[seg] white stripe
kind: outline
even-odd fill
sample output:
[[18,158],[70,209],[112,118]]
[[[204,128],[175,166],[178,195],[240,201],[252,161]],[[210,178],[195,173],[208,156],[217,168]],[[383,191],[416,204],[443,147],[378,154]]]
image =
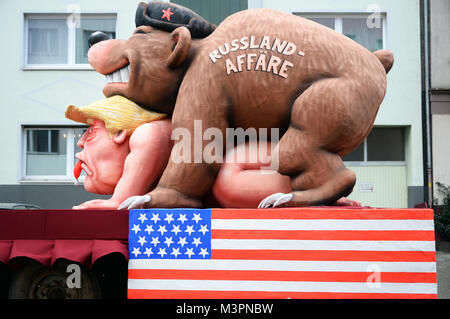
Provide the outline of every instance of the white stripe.
[[435,241],[365,241],[343,240],[283,240],[261,239],[211,239],[211,249],[226,249],[245,250],[247,249],[262,250],[327,250],[374,251],[435,251]]
[[265,220],[251,219],[213,219],[211,222],[211,229],[217,229],[240,230],[434,230],[433,220],[285,220],[269,219]]
[[144,279],[128,279],[128,289],[168,290],[226,291],[257,291],[280,292],[331,292],[354,293],[412,293],[437,294],[437,285],[428,283],[380,283],[379,288],[370,288],[367,283],[341,282],[299,282],[277,281],[236,281],[214,280],[176,280]]
[[287,261],[283,260],[279,261],[265,260],[190,260],[187,259],[177,260],[145,259],[130,259],[128,265],[128,269],[174,269],[197,270],[257,270],[280,271],[332,271],[355,272],[373,272],[374,266],[379,267],[380,272],[417,272],[436,273],[436,264],[433,262],[372,262],[350,261]]

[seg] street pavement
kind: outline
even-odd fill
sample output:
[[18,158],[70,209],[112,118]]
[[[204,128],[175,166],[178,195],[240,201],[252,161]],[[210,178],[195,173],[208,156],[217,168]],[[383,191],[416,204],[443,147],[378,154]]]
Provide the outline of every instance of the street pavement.
[[438,299],[450,299],[450,252],[437,251],[437,271],[438,293]]

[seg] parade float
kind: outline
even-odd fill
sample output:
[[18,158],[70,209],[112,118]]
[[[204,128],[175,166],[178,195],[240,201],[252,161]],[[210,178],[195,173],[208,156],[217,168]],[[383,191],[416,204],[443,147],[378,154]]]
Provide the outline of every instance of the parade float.
[[[74,174],[77,179],[83,169],[87,173],[83,185],[88,192],[112,195],[109,200],[95,200],[80,204],[67,211],[18,211],[1,213],[1,262],[12,265],[14,274],[9,291],[10,298],[92,298],[104,296],[105,286],[113,282],[121,293],[135,298],[437,298],[433,211],[429,209],[381,209],[365,207],[346,198],[352,191],[357,177],[344,165],[342,158],[358,146],[369,134],[386,91],[387,74],[393,65],[393,53],[385,50],[370,52],[352,40],[312,21],[289,14],[266,9],[247,10],[231,15],[216,27],[189,9],[167,2],[139,3],[136,13],[136,29],[128,40],[110,39],[99,31],[90,37],[89,62],[96,71],[104,75],[107,83],[103,90],[106,99],[84,106],[67,106],[66,117],[89,127],[77,145],[83,150],[77,156]],[[83,282],[75,288],[67,286],[68,268],[73,263],[81,265]]]

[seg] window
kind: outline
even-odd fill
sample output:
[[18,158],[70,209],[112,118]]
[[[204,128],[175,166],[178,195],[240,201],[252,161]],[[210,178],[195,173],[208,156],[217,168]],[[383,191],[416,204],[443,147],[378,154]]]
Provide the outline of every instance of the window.
[[346,162],[405,162],[405,147],[404,128],[378,128],[373,129],[367,138],[362,144],[349,154],[342,159]]
[[385,16],[380,13],[380,21],[378,24],[373,22],[371,17],[368,22],[369,14],[355,14],[341,15],[319,14],[300,14],[304,17],[328,27],[350,38],[373,52],[384,48],[385,44]]
[[85,132],[87,128],[83,127],[24,127],[24,135],[23,179],[28,180],[73,180],[73,168],[76,161],[75,154],[81,150],[77,145],[78,141]]
[[34,68],[39,67],[47,68],[70,67],[86,67],[90,68],[87,57],[88,47],[88,38],[94,31],[102,31],[107,34],[110,38],[115,38],[116,20],[115,15],[81,15],[79,19],[69,19],[69,14],[54,15],[32,14],[25,14],[25,67]]

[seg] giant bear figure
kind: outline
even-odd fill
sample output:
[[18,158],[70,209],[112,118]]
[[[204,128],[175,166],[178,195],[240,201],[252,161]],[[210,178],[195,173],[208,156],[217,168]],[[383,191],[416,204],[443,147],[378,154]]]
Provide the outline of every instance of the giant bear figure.
[[[344,166],[342,158],[358,146],[371,131],[376,115],[386,93],[387,75],[393,64],[393,54],[386,50],[371,52],[347,37],[312,21],[290,14],[267,9],[253,9],[235,13],[215,27],[190,10],[176,4],[165,2],[139,3],[136,15],[136,30],[128,40],[108,39],[98,35],[92,39],[93,44],[89,51],[89,63],[100,73],[106,76],[108,82],[103,91],[106,97],[121,95],[146,108],[168,114],[171,118],[173,131],[181,127],[190,133],[191,161],[177,162],[171,157],[155,189],[145,196],[145,201],[128,201],[123,207],[202,207],[201,199],[212,187],[220,167],[220,161],[194,161],[199,152],[203,153],[209,144],[203,139],[200,149],[195,149],[195,121],[201,123],[200,133],[203,138],[210,127],[221,131],[223,140],[215,139],[216,145],[224,145],[227,128],[278,129],[280,138],[273,152],[272,165],[281,174],[289,176],[292,190],[289,194],[275,194],[263,200],[260,207],[287,206],[306,206],[332,203],[351,192],[356,180],[355,174]],[[214,154],[221,158],[225,156],[225,150],[220,154]]]

